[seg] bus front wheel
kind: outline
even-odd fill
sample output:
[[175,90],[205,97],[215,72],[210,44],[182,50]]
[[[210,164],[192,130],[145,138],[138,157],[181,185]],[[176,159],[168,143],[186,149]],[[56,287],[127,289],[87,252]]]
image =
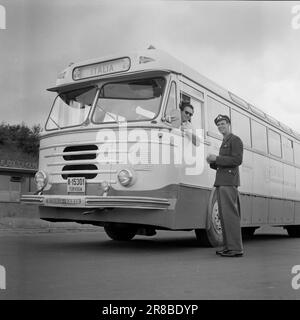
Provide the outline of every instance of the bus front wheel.
[[204,246],[217,247],[223,245],[223,237],[221,223],[218,206],[216,189],[213,189],[209,201],[206,224],[206,229],[196,229],[195,231],[197,240]]
[[300,225],[294,225],[290,226],[287,226],[285,227],[287,231],[289,236],[292,237],[300,237]]
[[121,241],[128,241],[132,239],[137,233],[137,228],[135,227],[136,226],[119,223],[107,223],[104,225],[104,229],[106,233],[112,240]]

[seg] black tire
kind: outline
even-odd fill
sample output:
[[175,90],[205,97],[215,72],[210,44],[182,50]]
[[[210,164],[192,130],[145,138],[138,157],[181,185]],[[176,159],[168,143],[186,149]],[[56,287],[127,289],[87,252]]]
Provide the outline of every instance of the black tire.
[[196,238],[199,245],[206,247],[212,247],[212,245],[209,239],[207,234],[206,229],[195,229]]
[[207,210],[206,229],[195,229],[195,232],[197,240],[201,245],[212,247],[218,247],[223,245],[223,237],[221,223],[218,211],[217,194],[215,187],[211,193],[209,201],[208,209]]
[[289,236],[292,237],[296,237],[296,238],[300,237],[300,225],[295,225],[291,226],[287,226],[285,227],[287,231]]
[[137,228],[133,225],[124,224],[120,223],[107,223],[104,225],[104,229],[106,233],[112,240],[121,241],[127,241],[131,240],[135,236],[137,232]]
[[249,238],[253,237],[254,233],[256,229],[256,227],[243,227],[241,230],[242,234],[242,238]]

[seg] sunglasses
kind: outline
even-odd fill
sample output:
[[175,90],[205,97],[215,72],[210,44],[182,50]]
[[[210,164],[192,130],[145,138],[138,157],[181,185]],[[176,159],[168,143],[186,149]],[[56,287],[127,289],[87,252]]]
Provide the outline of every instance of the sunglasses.
[[187,111],[185,111],[185,114],[191,117],[193,116],[193,113],[191,113]]

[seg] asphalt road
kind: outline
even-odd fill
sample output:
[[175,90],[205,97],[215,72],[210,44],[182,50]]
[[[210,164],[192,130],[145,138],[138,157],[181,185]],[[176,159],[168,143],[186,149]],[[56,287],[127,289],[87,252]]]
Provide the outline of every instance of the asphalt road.
[[0,237],[0,264],[6,268],[6,290],[0,290],[0,299],[107,299],[111,300],[122,299],[129,300],[154,299],[300,299],[300,289],[294,290],[291,284],[294,276],[291,272],[293,265],[300,265],[300,238],[289,238],[283,229],[274,229],[259,232],[254,238],[244,241],[246,255],[241,258],[227,258],[216,256],[214,248],[205,248],[197,245],[193,232],[159,231],[155,237],[136,236],[132,241],[123,243],[111,241],[99,227],[99,232],[68,231],[64,232],[1,232]]

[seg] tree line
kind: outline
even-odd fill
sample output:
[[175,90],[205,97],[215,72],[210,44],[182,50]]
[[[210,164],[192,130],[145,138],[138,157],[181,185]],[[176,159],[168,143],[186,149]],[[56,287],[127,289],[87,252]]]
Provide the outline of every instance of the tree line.
[[35,125],[31,128],[23,123],[14,125],[7,124],[2,122],[0,125],[0,145],[1,149],[17,150],[38,158],[39,148],[39,140],[41,129],[41,125]]

